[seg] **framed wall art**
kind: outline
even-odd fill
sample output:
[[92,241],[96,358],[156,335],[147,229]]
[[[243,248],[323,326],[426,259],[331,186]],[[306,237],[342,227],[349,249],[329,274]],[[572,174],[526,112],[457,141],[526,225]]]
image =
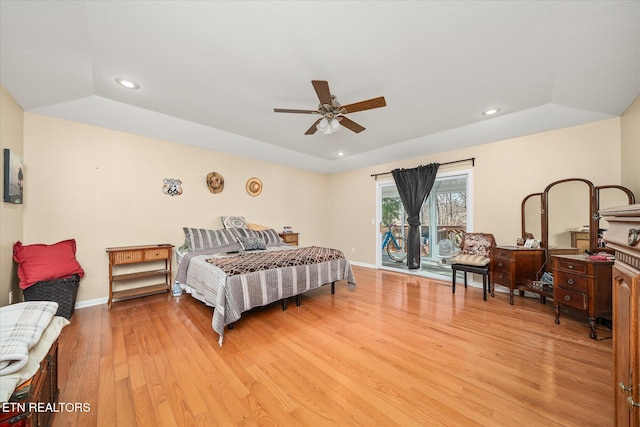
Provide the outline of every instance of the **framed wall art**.
[[24,168],[22,158],[17,154],[9,149],[3,149],[3,170],[4,176],[3,201],[6,202],[16,204],[22,204],[24,195]]

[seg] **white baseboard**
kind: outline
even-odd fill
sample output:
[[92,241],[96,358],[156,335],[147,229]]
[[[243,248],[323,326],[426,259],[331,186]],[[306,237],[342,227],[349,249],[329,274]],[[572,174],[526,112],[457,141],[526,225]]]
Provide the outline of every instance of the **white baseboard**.
[[103,297],[105,298],[101,298],[89,300],[78,302],[75,304],[74,309],[84,308],[87,307],[104,304],[107,304],[108,300],[108,297]]

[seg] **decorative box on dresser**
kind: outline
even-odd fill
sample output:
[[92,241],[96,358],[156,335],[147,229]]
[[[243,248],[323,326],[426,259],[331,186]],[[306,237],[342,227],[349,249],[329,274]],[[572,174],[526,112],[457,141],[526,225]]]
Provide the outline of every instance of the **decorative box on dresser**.
[[559,325],[560,306],[567,307],[586,312],[589,318],[590,328],[590,335],[591,339],[597,339],[596,326],[597,319],[603,315],[610,315],[612,311],[612,299],[611,284],[612,262],[607,260],[592,259],[584,255],[553,255],[552,260],[552,270],[554,278],[554,299],[556,315],[555,323]]
[[607,246],[615,251],[615,260],[612,277],[613,297],[613,348],[616,426],[629,426],[640,427],[640,278],[640,204],[612,208],[600,211],[600,215],[610,223],[606,235]]
[[491,286],[491,294],[494,295],[494,284],[497,284],[508,287],[510,291],[510,304],[513,304],[513,300],[514,290],[518,288],[521,295],[524,290],[528,290],[527,282],[533,280],[537,280],[537,275],[542,268],[545,259],[544,250],[527,248],[520,246],[496,246],[491,252],[490,274]]

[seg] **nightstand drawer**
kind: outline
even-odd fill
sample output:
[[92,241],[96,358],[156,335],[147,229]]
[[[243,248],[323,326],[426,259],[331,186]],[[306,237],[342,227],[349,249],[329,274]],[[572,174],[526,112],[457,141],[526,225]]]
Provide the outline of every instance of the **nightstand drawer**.
[[556,286],[569,290],[586,293],[587,291],[588,278],[587,277],[571,273],[560,271],[558,271],[554,280],[554,286]]
[[554,299],[557,304],[561,304],[567,306],[580,310],[587,310],[587,293],[576,292],[569,290],[557,287],[556,288],[554,283]]

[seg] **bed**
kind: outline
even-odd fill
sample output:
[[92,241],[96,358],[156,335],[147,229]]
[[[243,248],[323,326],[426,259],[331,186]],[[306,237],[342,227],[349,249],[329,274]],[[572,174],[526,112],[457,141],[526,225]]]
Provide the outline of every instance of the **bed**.
[[356,284],[350,263],[340,250],[315,246],[299,247],[285,244],[275,230],[262,227],[243,228],[239,227],[210,230],[184,227],[185,244],[177,250],[178,271],[175,280],[182,289],[196,299],[214,308],[212,322],[212,329],[219,334],[219,346],[223,344],[225,326],[231,326],[238,321],[243,313],[255,307],[267,305],[281,300],[286,310],[286,298],[295,297],[298,304],[300,295],[309,290],[331,283],[333,293],[335,282],[346,281],[350,290],[354,289]]

